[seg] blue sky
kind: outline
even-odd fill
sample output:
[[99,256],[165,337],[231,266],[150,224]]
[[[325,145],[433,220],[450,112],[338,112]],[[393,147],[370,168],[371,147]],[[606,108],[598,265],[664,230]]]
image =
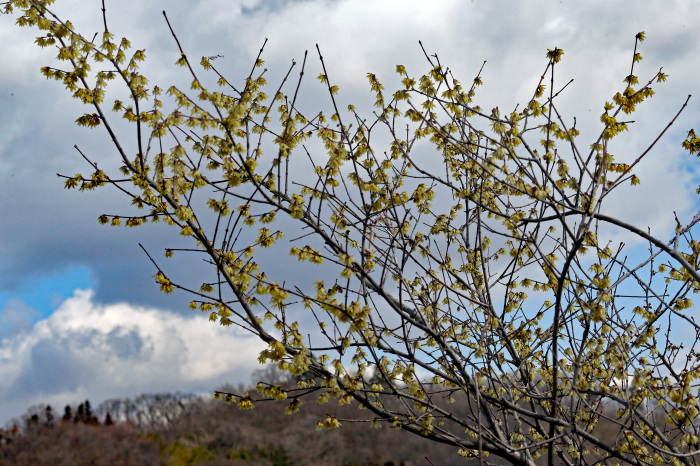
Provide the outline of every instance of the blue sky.
[[94,285],[89,267],[82,265],[81,266],[69,267],[65,270],[48,275],[39,273],[34,276],[24,277],[18,286],[11,292],[6,291],[0,292],[0,308],[4,308],[8,305],[9,301],[18,300],[39,311],[38,318],[45,318],[58,308],[65,299],[73,295],[74,289],[91,289]]
[[[114,154],[101,132],[77,128],[73,123],[82,109],[54,82],[46,82],[38,68],[52,62],[51,52],[33,46],[33,31],[16,28],[11,17],[0,17],[0,187],[0,373],[8,374],[0,384],[0,424],[38,402],[66,403],[88,397],[97,402],[108,396],[133,396],[145,390],[205,390],[226,382],[247,381],[256,364],[254,351],[242,350],[218,365],[203,363],[200,371],[181,372],[179,360],[193,363],[207,344],[206,328],[231,347],[255,348],[244,336],[215,327],[199,327],[202,318],[186,311],[186,295],[163,296],[152,283],[153,268],[137,244],[157,252],[167,232],[158,226],[131,230],[100,227],[95,220],[100,214],[121,212],[129,208],[117,192],[79,193],[65,191],[56,173],[71,174],[87,170],[73,144],[109,168]],[[172,65],[178,55],[160,12],[165,9],[190,56],[221,54],[223,71],[239,77],[250,65],[265,38],[269,39],[264,57],[273,83],[293,60],[320,43],[330,74],[341,89],[340,102],[372,108],[365,76],[370,70],[389,83],[399,62],[417,73],[426,69],[418,39],[466,83],[487,59],[480,106],[508,108],[527,98],[545,66],[545,50],[558,46],[566,52],[559,74],[576,80],[559,102],[570,116],[577,116],[584,136],[595,133],[603,103],[618,91],[627,72],[635,33],[645,30],[648,38],[641,46],[640,80],[663,67],[670,81],[655,87],[657,96],[639,111],[634,129],[617,143],[619,155],[640,153],[676,112],[688,94],[700,95],[697,72],[700,67],[700,10],[696,2],[637,1],[443,1],[439,2],[334,0],[278,1],[106,0],[111,32],[130,38],[135,48],[146,48],[149,59],[142,71],[155,83],[184,83],[186,77]],[[644,190],[617,198],[610,213],[646,226],[662,236],[673,231],[673,209],[687,218],[698,210],[692,193],[698,181],[679,145],[688,128],[700,129],[698,101],[693,101],[638,171]],[[99,31],[101,26],[100,9],[89,0],[57,0],[53,7],[84,31]],[[301,108],[314,109],[324,105],[311,79],[302,87]],[[161,364],[178,376],[144,377],[139,371],[148,364]],[[184,258],[171,263],[185,276],[198,274],[202,266]],[[89,366],[84,356],[92,354],[122,371],[115,384],[115,370]],[[59,363],[77,382],[63,385],[49,374]],[[70,336],[92,335],[91,343],[68,343]],[[162,356],[170,338],[184,343],[169,347],[174,358]],[[318,60],[309,60],[309,77],[318,75]],[[187,322],[179,330],[163,322]],[[131,324],[119,315],[134,316]],[[626,239],[613,231],[612,239]],[[39,388],[25,390],[29,382]],[[100,356],[102,349],[115,354]]]

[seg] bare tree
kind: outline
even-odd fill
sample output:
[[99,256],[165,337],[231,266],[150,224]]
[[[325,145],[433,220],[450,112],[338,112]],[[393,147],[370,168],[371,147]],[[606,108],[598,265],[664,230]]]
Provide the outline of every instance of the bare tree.
[[100,417],[105,419],[109,415],[111,422],[121,421],[132,425],[143,431],[151,431],[160,428],[166,428],[176,419],[189,415],[192,411],[197,409],[198,397],[193,394],[175,393],[142,394],[133,399],[111,399],[103,401],[97,408],[97,412]]
[[[640,85],[634,71],[644,33],[637,34],[625,86],[605,103],[600,134],[584,146],[577,141],[578,130],[556,105],[566,85],[558,87],[554,72],[564,53],[559,47],[548,51],[546,66],[530,100],[508,112],[482,109],[474,102],[481,72],[465,88],[435,55],[425,54],[429,72],[414,79],[402,65],[395,68],[404,87],[389,94],[374,74],[368,75],[377,110],[369,117],[338,109],[331,73],[316,47],[332,112],[302,115],[296,102],[307,59],[305,54],[296,83],[289,84],[295,63],[271,95],[264,92],[266,70],[260,55],[242,85],[232,83],[214,67],[215,57],[203,57],[197,71],[171,28],[180,55],[177,61],[190,75],[192,93],[168,87],[174,109],[165,113],[159,87],[148,88],[136,65],[146,57],[141,49],[128,56],[129,40],[116,41],[109,30],[103,1],[104,30],[96,43],[50,11],[48,1],[10,0],[4,9],[20,8],[19,25],[41,29],[38,45],[56,47],[65,68],[44,67],[43,75],[63,82],[73,96],[92,108],[76,122],[89,127],[103,126],[121,157],[121,174],[104,172],[87,156],[93,174],[65,177],[66,188],[116,187],[143,212],[138,215],[101,215],[100,223],[133,227],[162,220],[193,241],[188,249],[165,248],[165,255],[196,254],[210,265],[211,275],[201,283],[177,283],[149,253],[161,291],[185,290],[193,296],[190,307],[207,312],[211,321],[244,328],[270,345],[258,358],[294,375],[310,374],[293,389],[261,382],[258,395],[219,393],[249,409],[257,397],[293,399],[285,410],[295,412],[303,394],[362,406],[372,427],[391,426],[455,447],[461,455],[489,462],[489,453],[515,464],[532,465],[541,457],[566,464],[584,464],[610,460],[632,464],[694,464],[698,446],[698,331],[689,295],[700,288],[698,265],[700,245],[692,236],[700,215],[681,221],[671,238],[654,238],[644,225],[632,225],[604,213],[612,192],[639,187],[634,170],[686,106],[687,100],[645,151],[616,160],[607,147],[632,124],[625,118],[653,93],[652,84],[666,79],[661,70]],[[648,243],[648,253],[631,252],[604,236],[617,230]],[[124,85],[125,98],[104,102],[107,83],[114,80]],[[318,428],[334,429],[343,423],[330,408]],[[119,132],[108,109],[132,123],[133,132]],[[700,141],[692,130],[683,144],[692,154],[699,151]],[[595,430],[601,416],[617,429],[612,433]],[[450,402],[458,398],[467,403],[467,410],[452,410]],[[136,153],[125,150],[127,137]]]

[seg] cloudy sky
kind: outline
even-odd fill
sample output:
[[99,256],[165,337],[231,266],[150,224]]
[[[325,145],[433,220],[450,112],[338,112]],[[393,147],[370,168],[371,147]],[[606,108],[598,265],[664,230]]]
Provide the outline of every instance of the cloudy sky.
[[[163,296],[151,280],[155,270],[137,244],[158,252],[168,232],[158,226],[127,229],[101,228],[95,219],[102,213],[122,213],[128,206],[124,198],[109,190],[92,193],[65,191],[57,175],[90,171],[72,146],[76,144],[102,167],[114,166],[114,153],[103,131],[78,128],[74,123],[82,108],[55,82],[48,82],[38,73],[41,66],[52,63],[52,51],[33,46],[34,31],[15,27],[13,17],[0,18],[0,242],[0,425],[35,403],[63,404],[89,398],[96,403],[106,398],[158,391],[206,391],[226,382],[248,382],[261,344],[231,329],[208,324],[204,316],[188,312],[186,295]],[[603,102],[622,88],[622,79],[628,74],[635,33],[646,30],[647,39],[639,48],[644,58],[636,72],[642,82],[663,66],[669,82],[655,86],[656,96],[636,113],[633,129],[615,142],[618,161],[632,161],[668,123],[690,93],[700,97],[700,30],[700,3],[676,1],[556,1],[268,0],[106,0],[110,30],[118,37],[127,36],[135,48],[145,48],[148,58],[142,72],[161,87],[189,82],[181,70],[172,65],[179,56],[160,11],[165,9],[189,57],[224,55],[217,63],[234,81],[247,73],[263,41],[268,38],[264,59],[272,83],[309,49],[308,77],[320,73],[314,45],[320,45],[331,79],[341,88],[340,102],[371,109],[366,73],[372,72],[388,83],[395,82],[394,67],[401,63],[414,75],[428,70],[418,40],[463,82],[470,82],[486,59],[478,102],[483,108],[510,109],[529,98],[546,64],[545,53],[556,45],[566,52],[558,73],[562,83],[574,79],[558,104],[568,118],[577,117],[584,138],[598,131]],[[663,236],[673,231],[673,211],[686,220],[697,211],[695,162],[679,148],[687,129],[700,129],[700,107],[696,97],[637,172],[643,188],[617,197],[611,212]],[[102,29],[99,2],[84,0],[57,0],[53,8],[87,36]],[[301,107],[311,112],[327,103],[319,83],[311,78],[301,87]],[[196,274],[199,266],[182,258],[168,265]]]

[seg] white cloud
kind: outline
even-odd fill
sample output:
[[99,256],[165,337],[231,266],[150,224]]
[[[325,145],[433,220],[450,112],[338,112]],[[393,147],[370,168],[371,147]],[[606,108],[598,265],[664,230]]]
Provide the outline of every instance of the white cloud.
[[30,330],[0,341],[0,423],[20,414],[32,404],[51,403],[56,407],[88,398],[95,402],[114,397],[134,396],[144,392],[165,392],[210,390],[225,382],[247,382],[251,371],[257,364],[256,357],[265,344],[234,327],[225,328],[210,322],[202,315],[184,316],[163,310],[138,307],[127,304],[99,305],[93,302],[92,291],[77,290],[72,298],[68,298],[49,318],[37,322]]

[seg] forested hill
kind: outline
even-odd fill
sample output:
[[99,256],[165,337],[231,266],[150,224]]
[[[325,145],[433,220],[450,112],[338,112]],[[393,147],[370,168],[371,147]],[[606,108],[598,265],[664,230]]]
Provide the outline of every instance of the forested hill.
[[[294,414],[284,414],[294,399],[257,401],[252,409],[240,409],[248,404],[217,400],[211,395],[174,394],[145,394],[133,399],[116,399],[104,401],[95,408],[87,401],[58,410],[46,405],[33,406],[19,419],[0,431],[0,464],[41,465],[153,465],[157,464],[180,465],[377,465],[477,465],[480,461],[461,457],[456,447],[430,441],[422,437],[390,427],[387,423],[372,424],[370,411],[358,412],[356,404],[338,405],[337,399],[318,404],[318,394],[311,393],[299,399],[302,407]],[[599,423],[589,426],[593,435],[600,437],[614,435],[617,406],[607,406]],[[254,380],[261,380],[269,386],[275,382],[292,390],[297,385],[293,379],[279,380],[284,374],[270,366],[253,374]],[[465,399],[458,399],[445,408],[457,415],[472,408]],[[332,415],[341,422],[340,428],[318,430],[316,424]],[[220,391],[256,394],[256,388],[225,386]],[[510,464],[491,455],[483,458],[488,465]],[[595,461],[601,457],[592,450],[583,452],[587,460]],[[363,412],[367,421],[351,422],[346,419],[360,419]],[[665,423],[665,418],[658,416],[659,425]],[[540,458],[541,464],[546,464],[546,458]]]
[[[45,405],[33,406],[14,427],[2,430],[0,444],[0,464],[52,465],[111,464],[138,465],[161,464],[184,465],[189,464],[330,465],[442,465],[465,459],[458,456],[456,448],[428,441],[420,437],[383,426],[377,430],[366,423],[342,422],[343,417],[354,418],[357,414],[357,406],[338,406],[334,400],[320,406],[313,396],[306,399],[298,412],[291,415],[283,414],[289,401],[257,402],[254,409],[244,410],[209,397],[175,394],[149,394],[130,400],[109,400],[92,409],[88,401],[58,410]],[[317,422],[325,417],[331,412],[341,420],[342,427],[329,431],[316,429]]]

